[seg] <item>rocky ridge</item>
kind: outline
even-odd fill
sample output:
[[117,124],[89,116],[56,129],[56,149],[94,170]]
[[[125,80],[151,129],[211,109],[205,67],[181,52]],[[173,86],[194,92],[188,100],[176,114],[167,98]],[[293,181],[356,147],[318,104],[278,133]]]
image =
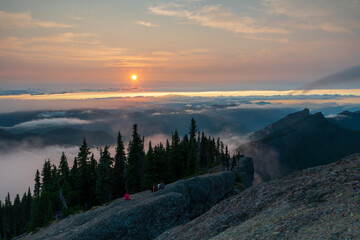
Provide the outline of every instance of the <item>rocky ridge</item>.
[[292,174],[286,177],[273,180],[263,184],[251,187],[236,195],[224,200],[217,204],[204,214],[183,225],[168,230],[158,237],[157,240],[172,240],[211,239],[215,240],[238,239],[360,239],[360,153],[346,157],[338,162],[323,166],[306,169]]
[[20,239],[65,239],[69,240],[74,239],[82,239],[86,240],[97,239],[153,239],[166,230],[195,218],[208,210],[220,200],[226,197],[232,189],[236,178],[234,172],[222,172],[220,173],[210,174],[179,181],[169,185],[163,190],[153,193],[149,191],[142,192],[131,196],[132,200],[126,201],[123,199],[118,199],[106,206],[95,209],[60,221],[40,230],[36,233],[27,235]]

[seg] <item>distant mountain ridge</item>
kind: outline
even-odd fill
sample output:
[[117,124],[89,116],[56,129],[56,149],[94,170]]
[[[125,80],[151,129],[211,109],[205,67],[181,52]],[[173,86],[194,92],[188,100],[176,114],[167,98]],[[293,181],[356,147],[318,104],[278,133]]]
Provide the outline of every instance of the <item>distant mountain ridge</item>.
[[321,112],[310,114],[309,109],[290,114],[284,118],[266,127],[250,136],[253,141],[239,147],[237,150],[244,154],[253,158],[257,176],[262,180],[267,180],[289,174],[296,171],[311,167],[327,164],[335,161],[343,157],[356,152],[360,152],[360,131],[346,129],[325,118]]
[[356,130],[360,130],[360,111],[352,112],[346,110],[333,117],[327,119],[329,120],[329,121],[342,127],[347,129]]

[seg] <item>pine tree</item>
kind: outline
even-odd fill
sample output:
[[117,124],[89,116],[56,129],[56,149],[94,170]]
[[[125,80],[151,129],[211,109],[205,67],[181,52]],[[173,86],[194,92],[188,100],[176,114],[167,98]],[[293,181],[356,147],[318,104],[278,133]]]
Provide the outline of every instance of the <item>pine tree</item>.
[[152,146],[152,142],[150,140],[148,150],[146,155],[145,166],[145,171],[144,178],[142,184],[142,188],[143,190],[150,189],[153,184],[156,184],[156,169],[154,151]]
[[13,209],[13,218],[14,220],[13,225],[14,223],[13,230],[13,235],[15,236],[20,234],[22,229],[21,226],[21,203],[19,194],[17,194],[14,200]]
[[117,144],[115,156],[114,160],[113,179],[113,188],[112,193],[113,191],[114,198],[118,198],[124,196],[125,192],[126,192],[125,187],[125,169],[126,159],[125,150],[120,131],[119,132],[117,138]]
[[64,188],[66,184],[68,184],[70,172],[66,156],[65,155],[63,151],[62,154],[59,165],[59,170],[60,178],[59,183],[61,188]]
[[39,197],[40,195],[41,184],[40,181],[40,174],[38,169],[36,172],[35,178],[34,193],[34,197]]
[[187,175],[189,176],[195,174],[196,170],[197,170],[198,154],[198,146],[195,136],[196,138],[196,123],[193,117],[191,120],[191,124],[189,134],[190,135],[189,156],[187,170]]
[[78,168],[77,185],[79,189],[80,204],[87,210],[89,205],[90,191],[91,186],[90,188],[89,178],[90,180],[88,162],[90,153],[89,148],[87,144],[86,140],[84,137],[83,142],[83,143],[80,148],[79,151],[77,159],[78,159]]
[[104,150],[100,152],[100,159],[98,167],[96,186],[96,194],[97,200],[101,203],[99,204],[103,204],[111,200],[111,173],[110,168],[112,160],[112,159],[108,150],[110,146],[105,146]]
[[0,239],[5,239],[4,236],[5,229],[4,228],[5,221],[4,216],[3,204],[2,203],[0,199]]
[[95,194],[96,189],[97,171],[97,162],[94,157],[94,154],[92,154],[90,158],[89,169],[89,184],[90,188],[89,203],[89,207],[91,207],[95,205],[97,201],[96,198],[96,192]]
[[13,235],[14,225],[13,209],[10,196],[10,193],[8,193],[5,199],[4,210],[5,218],[4,222],[5,226],[5,228],[4,232],[5,236],[11,237]]
[[169,174],[170,172],[169,181],[173,182],[181,178],[184,174],[184,170],[182,161],[182,157],[179,134],[177,130],[176,129],[172,135],[171,148],[170,153],[170,157]]
[[51,174],[51,165],[50,160],[45,160],[45,163],[44,163],[41,175],[42,175],[42,181],[41,194],[45,193],[46,192],[50,192],[51,187],[52,183]]
[[143,180],[144,172],[144,166],[145,154],[143,148],[143,141],[140,136],[138,131],[136,123],[133,127],[132,139],[129,143],[128,150],[128,164],[126,174],[126,184],[128,192],[131,193],[139,192],[141,189],[141,184]]

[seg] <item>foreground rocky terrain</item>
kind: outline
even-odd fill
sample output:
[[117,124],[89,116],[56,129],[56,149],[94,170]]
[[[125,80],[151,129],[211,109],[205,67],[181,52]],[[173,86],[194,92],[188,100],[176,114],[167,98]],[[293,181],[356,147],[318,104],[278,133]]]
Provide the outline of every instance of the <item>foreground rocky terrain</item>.
[[215,240],[244,239],[360,239],[360,154],[356,154],[347,157],[338,162],[329,165],[311,168],[294,173],[286,177],[278,179],[256,186],[251,187],[236,195],[220,202],[204,214],[183,225],[178,226],[164,232],[156,240],[172,240],[211,239]]
[[40,230],[36,233],[27,235],[20,239],[60,239],[64,240],[79,239],[89,240],[94,239],[139,239],[144,240],[149,239],[153,239],[166,230],[180,224],[183,224],[207,211],[220,200],[225,198],[231,191],[235,182],[235,174],[232,172],[220,172],[222,173],[210,174],[179,181],[169,185],[163,190],[153,193],[149,191],[142,192],[131,196],[132,200],[126,201],[123,199],[119,199],[106,206],[95,209],[60,221]]

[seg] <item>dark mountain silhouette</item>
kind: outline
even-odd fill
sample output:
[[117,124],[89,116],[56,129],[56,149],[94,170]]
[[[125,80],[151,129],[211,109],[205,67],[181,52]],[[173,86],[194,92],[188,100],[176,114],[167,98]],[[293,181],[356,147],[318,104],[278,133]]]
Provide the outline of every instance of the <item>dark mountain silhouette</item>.
[[330,118],[328,118],[329,121],[342,127],[347,129],[356,130],[360,130],[360,111],[353,112],[347,111],[343,111],[334,117]]
[[360,131],[349,130],[331,122],[320,113],[311,114],[307,108],[302,111],[293,113],[255,133],[252,136],[253,141],[239,147],[238,150],[242,153],[253,158],[256,176],[263,180],[267,180],[289,174],[296,171],[311,167],[327,164],[335,161],[343,157],[360,151]]

